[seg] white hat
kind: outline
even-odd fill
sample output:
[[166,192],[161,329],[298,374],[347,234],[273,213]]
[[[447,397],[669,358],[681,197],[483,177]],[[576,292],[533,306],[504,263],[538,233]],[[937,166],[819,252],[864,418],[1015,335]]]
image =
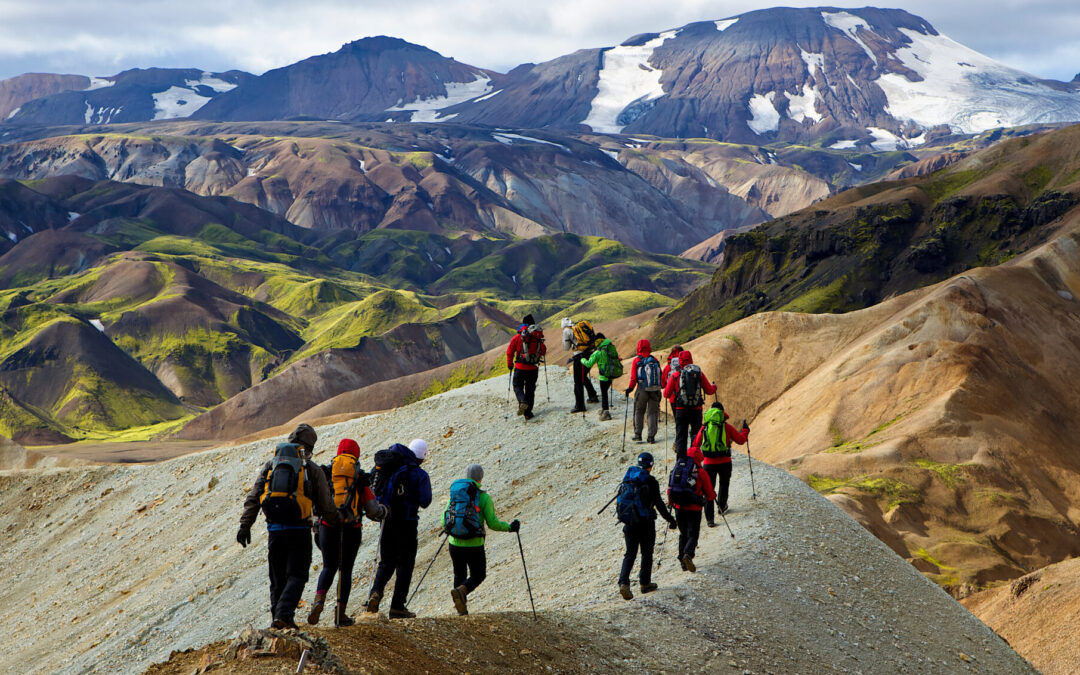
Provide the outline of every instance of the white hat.
[[574,324],[573,323],[572,319],[569,317],[564,317],[561,322],[561,327],[566,328],[570,327]]
[[411,440],[408,446],[418,460],[423,460],[428,452],[428,444],[422,439],[418,439]]

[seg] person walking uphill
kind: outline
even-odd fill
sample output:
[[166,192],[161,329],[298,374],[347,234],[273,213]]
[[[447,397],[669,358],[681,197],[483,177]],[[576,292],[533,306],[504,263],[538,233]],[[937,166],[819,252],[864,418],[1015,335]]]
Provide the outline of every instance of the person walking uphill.
[[679,559],[683,569],[690,572],[696,572],[696,567],[693,562],[700,533],[701,518],[703,505],[715,499],[716,496],[707,473],[701,466],[703,458],[695,448],[689,453],[684,453],[679,455],[669,477],[668,493],[669,501],[675,509],[677,525],[680,531],[679,544]]
[[695,437],[702,425],[702,410],[705,394],[715,394],[716,388],[707,378],[698,366],[694,364],[691,353],[685,350],[679,354],[678,377],[672,372],[668,377],[663,396],[671,401],[674,412],[675,432],[675,452],[677,456],[686,453],[689,439]]
[[532,419],[536,385],[539,373],[538,369],[546,354],[546,347],[542,330],[535,324],[534,317],[530,314],[524,317],[518,331],[508,345],[506,355],[508,369],[513,369],[513,386],[518,403],[518,415],[524,416],[526,420]]
[[624,393],[628,396],[637,387],[638,393],[634,398],[634,441],[641,441],[646,418],[648,419],[648,443],[654,443],[657,431],[662,388],[662,372],[659,362],[651,353],[651,345],[648,339],[640,339],[637,345],[637,356],[633,359],[630,369],[630,381]]
[[316,625],[324,608],[326,595],[332,584],[336,573],[340,570],[338,597],[334,615],[335,626],[350,626],[355,622],[347,615],[346,610],[351,591],[353,566],[362,540],[362,514],[375,521],[381,521],[390,511],[376,500],[368,484],[368,477],[359,464],[359,446],[355,440],[347,438],[339,442],[337,454],[330,467],[331,472],[333,497],[343,521],[339,526],[332,525],[324,519],[319,521],[318,540],[323,560],[323,569],[318,578],[315,600],[307,618],[308,625]]
[[417,550],[419,509],[428,507],[432,500],[430,479],[426,471],[420,468],[429,448],[423,439],[413,439],[408,447],[395,443],[388,449],[378,451],[375,456],[375,467],[373,471],[372,490],[378,501],[390,509],[390,515],[384,522],[379,544],[379,561],[366,607],[368,612],[377,613],[386,586],[391,576],[397,574],[388,617],[393,618],[412,618],[416,616],[406,606]]
[[622,363],[612,342],[599,332],[596,336],[598,343],[592,354],[582,362],[582,366],[587,369],[597,365],[601,392],[601,410],[599,418],[602,422],[612,419],[609,410],[609,392],[613,380],[621,376],[623,372]]
[[677,525],[664,503],[658,482],[651,474],[654,459],[651,453],[643,452],[638,456],[637,465],[629,468],[625,475],[618,494],[616,512],[620,522],[624,524],[623,530],[626,546],[618,583],[620,595],[627,600],[634,598],[630,588],[630,577],[639,549],[641,554],[641,565],[639,573],[640,590],[643,594],[657,590],[657,585],[651,581],[652,566],[655,543],[655,521],[658,513],[668,522],[671,529],[675,529]]
[[596,341],[595,334],[590,322],[586,320],[575,322],[568,317],[562,319],[563,337],[563,348],[572,352],[572,364],[573,386],[575,405],[571,413],[585,413],[585,393],[587,390],[588,396],[587,402],[594,403],[600,402],[586,370],[582,365],[583,360],[590,355]]
[[245,499],[236,541],[244,548],[251,542],[251,529],[261,508],[267,523],[268,537],[268,558],[272,623],[270,628],[297,628],[294,620],[296,607],[301,599],[311,565],[312,549],[311,527],[313,512],[335,526],[341,521],[331,496],[323,471],[310,460],[318,435],[310,425],[301,424],[288,436],[288,442],[278,444],[274,457],[260,468],[253,485]]
[[453,482],[443,517],[444,530],[449,537],[449,549],[453,567],[454,580],[451,596],[459,615],[467,615],[467,597],[486,579],[485,524],[493,530],[503,532],[519,532],[520,523],[517,519],[508,524],[496,518],[492,497],[481,489],[484,472],[480,464],[470,464],[466,469],[465,478]]
[[[700,453],[703,458],[703,467],[708,474],[717,494],[715,504],[722,515],[728,511],[728,501],[729,485],[732,468],[731,457],[731,442],[744,445],[748,440],[749,428],[744,419],[742,430],[738,431],[730,424],[726,423],[728,416],[720,402],[714,402],[711,408],[704,413],[703,424],[691,445],[691,454]],[[716,527],[714,516],[714,505],[712,501],[705,505],[705,518],[709,527]]]

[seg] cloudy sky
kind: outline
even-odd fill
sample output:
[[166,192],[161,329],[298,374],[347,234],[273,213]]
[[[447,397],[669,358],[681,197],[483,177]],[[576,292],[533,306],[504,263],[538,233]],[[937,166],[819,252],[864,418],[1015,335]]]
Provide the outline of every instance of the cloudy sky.
[[[0,79],[25,72],[63,72],[107,76],[131,67],[194,67],[217,71],[235,68],[257,73],[339,48],[342,44],[366,36],[386,34],[422,44],[468,64],[504,71],[522,62],[538,62],[582,48],[615,45],[633,34],[660,31],[694,21],[716,19],[774,5],[859,7],[867,2],[776,2],[711,0],[439,0],[101,0],[0,0]],[[904,9],[924,17],[941,32],[989,56],[1042,77],[1069,80],[1080,71],[1080,7],[1078,0],[917,0],[902,3]],[[895,1],[878,6],[899,6]]]

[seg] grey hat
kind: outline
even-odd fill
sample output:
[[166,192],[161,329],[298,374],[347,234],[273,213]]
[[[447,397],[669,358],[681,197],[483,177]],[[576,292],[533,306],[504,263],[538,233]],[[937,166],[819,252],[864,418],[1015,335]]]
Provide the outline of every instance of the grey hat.
[[478,483],[482,482],[484,474],[484,471],[481,465],[473,463],[467,466],[465,474],[466,478],[477,482]]

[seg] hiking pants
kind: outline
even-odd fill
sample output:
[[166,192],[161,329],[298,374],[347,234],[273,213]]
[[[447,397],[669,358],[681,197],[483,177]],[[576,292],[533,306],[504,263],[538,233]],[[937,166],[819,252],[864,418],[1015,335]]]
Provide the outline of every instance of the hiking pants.
[[323,561],[323,569],[320,573],[317,584],[317,591],[326,594],[331,587],[336,573],[340,570],[339,589],[339,600],[343,605],[347,605],[351,591],[353,566],[362,540],[362,531],[360,527],[347,526],[343,528],[320,524],[319,533],[319,540]]
[[641,567],[639,573],[639,581],[642,586],[651,583],[651,577],[655,539],[655,521],[650,520],[634,526],[624,525],[623,531],[626,545],[626,549],[623,560],[619,580],[620,585],[630,583],[630,575],[640,547],[641,555]]
[[695,554],[700,531],[702,511],[676,508],[676,520],[680,534],[679,539],[679,557],[685,556],[693,558]]
[[[732,470],[731,462],[723,464],[706,464],[703,466],[712,481],[714,489],[717,495],[717,502],[721,509],[726,509],[728,505],[729,483]],[[704,507],[706,521],[710,523],[714,522],[714,502],[710,501]]]
[[515,368],[513,375],[513,388],[517,399],[519,403],[523,403],[527,405],[526,412],[531,415],[533,411],[536,385],[538,380],[539,370],[524,370]]
[[454,581],[454,588],[464,585],[469,593],[476,589],[486,578],[486,556],[484,546],[466,547],[461,547],[450,544],[449,549],[453,567]]
[[634,399],[634,438],[641,438],[647,415],[648,423],[648,440],[654,440],[657,432],[660,401],[663,393],[659,391],[644,391],[638,388]]
[[689,445],[702,426],[703,413],[701,409],[683,408],[675,408],[674,413],[675,435],[675,449],[676,455],[686,454]]
[[585,391],[587,390],[589,398],[596,398],[596,392],[588,376],[582,362],[588,356],[583,352],[579,352],[574,355],[572,359],[572,368],[574,387],[575,408],[582,409],[585,407]]
[[417,535],[417,521],[388,521],[383,529],[380,541],[380,561],[373,582],[372,591],[382,593],[391,576],[397,574],[390,608],[405,609],[416,557],[418,544]]
[[279,619],[289,622],[293,621],[296,608],[302,596],[304,587],[307,581],[312,557],[312,539],[309,526],[298,529],[276,530],[268,531],[268,553],[270,588],[271,610],[273,619]]
[[600,380],[601,400],[602,410],[609,410],[609,393],[612,383],[608,380]]

